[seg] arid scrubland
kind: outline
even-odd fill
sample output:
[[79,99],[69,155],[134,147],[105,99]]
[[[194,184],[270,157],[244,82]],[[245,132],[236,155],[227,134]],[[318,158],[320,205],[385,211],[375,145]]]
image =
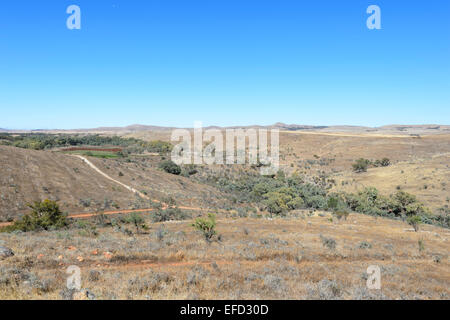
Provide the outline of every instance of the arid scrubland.
[[[7,232],[0,233],[0,247],[10,248],[14,254],[0,254],[0,299],[450,299],[449,231],[450,137],[447,133],[424,135],[386,134],[318,132],[280,132],[281,171],[274,176],[260,176],[256,167],[243,165],[174,166],[166,149],[167,131],[122,133],[111,141],[102,137],[79,138],[86,150],[65,151],[56,138],[47,136],[6,137],[0,149],[0,214],[2,226],[9,225]],[[57,202],[62,211],[69,214],[68,223],[58,229],[22,217],[31,211],[27,204],[46,199]],[[216,223],[210,239],[192,226],[198,217],[206,217],[208,213],[216,214]],[[66,288],[68,266],[78,266],[81,270],[81,291]],[[381,271],[381,290],[367,289],[367,267],[377,265]],[[74,154],[85,156],[103,175],[99,174]],[[121,152],[101,151],[102,147],[121,147]],[[357,171],[351,166],[362,158],[363,168]],[[124,188],[122,184],[139,191],[144,198]],[[83,143],[92,139],[94,147]],[[129,136],[143,140],[126,140]],[[144,211],[129,213],[137,208]]]
[[[418,234],[403,222],[352,213],[345,221],[332,220],[329,214],[312,215],[300,211],[295,217],[276,219],[224,217],[217,221],[217,230],[221,239],[208,243],[190,225],[190,221],[153,223],[144,215],[150,229],[138,234],[128,224],[131,234],[118,227],[99,227],[97,236],[85,234],[84,229],[72,228],[68,230],[32,233],[0,234],[1,244],[8,244],[16,255],[1,262],[0,295],[1,299],[61,299],[70,297],[71,293],[65,287],[67,266],[74,265],[81,267],[82,293],[75,294],[75,298],[87,299],[86,290],[97,299],[448,299],[450,285],[449,260],[448,253],[450,232],[446,229],[426,225]],[[378,265],[381,269],[381,290],[369,290],[366,286],[367,275],[366,270],[369,265]],[[335,240],[335,248],[328,247],[322,238]]]

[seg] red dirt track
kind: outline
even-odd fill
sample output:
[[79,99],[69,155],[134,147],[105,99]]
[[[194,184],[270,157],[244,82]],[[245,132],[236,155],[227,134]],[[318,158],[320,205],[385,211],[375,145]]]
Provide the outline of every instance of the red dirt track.
[[[89,218],[103,214],[103,215],[126,214],[135,212],[136,213],[150,212],[156,210],[153,208],[148,208],[144,209],[136,209],[118,210],[99,212],[91,212],[81,213],[69,214],[67,218],[78,219]],[[223,212],[226,210],[211,209],[207,208],[191,207],[180,206],[176,207],[182,210],[201,211],[213,210],[216,211]],[[5,222],[0,224],[0,228],[8,226],[13,224],[13,222]],[[163,209],[167,209],[168,207],[167,205],[163,205]],[[156,203],[160,201],[154,200]]]
[[65,148],[61,150],[64,151],[96,151],[113,152],[119,152],[123,150],[122,148],[101,148],[83,147],[68,147],[70,148]]

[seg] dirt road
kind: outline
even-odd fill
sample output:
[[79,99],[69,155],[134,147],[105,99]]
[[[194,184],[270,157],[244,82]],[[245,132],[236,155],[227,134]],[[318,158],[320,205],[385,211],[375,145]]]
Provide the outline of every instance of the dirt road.
[[105,177],[106,178],[120,185],[130,191],[137,194],[141,197],[147,200],[151,200],[150,198],[141,192],[115,179],[114,179],[102,171],[86,158],[80,155],[72,155],[79,158],[98,173]]

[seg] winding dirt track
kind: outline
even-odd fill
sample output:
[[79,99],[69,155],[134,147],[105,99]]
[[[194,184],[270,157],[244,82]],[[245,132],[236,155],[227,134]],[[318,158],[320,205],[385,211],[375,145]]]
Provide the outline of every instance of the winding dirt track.
[[[163,209],[167,209],[168,205],[156,199],[152,199],[146,195],[132,187],[125,184],[111,177],[102,171],[86,158],[80,155],[71,155],[78,158],[79,158],[90,167],[98,173],[104,177],[120,185],[126,189],[134,193],[147,200],[151,200],[153,202],[162,204]],[[139,213],[150,212],[156,210],[153,208],[145,208],[143,209],[114,210],[110,211],[96,212],[76,213],[67,215],[70,218],[78,219],[81,218],[88,218],[99,215],[103,214],[104,215],[125,214],[134,212]],[[212,210],[207,208],[194,207],[180,206],[176,207],[183,210],[199,211]],[[13,224],[13,222],[5,222],[0,224],[0,228],[3,227],[8,226]],[[225,210],[214,209],[215,211],[224,212]]]
[[98,173],[108,179],[120,185],[130,191],[137,194],[141,197],[148,200],[152,200],[150,198],[141,192],[111,177],[102,171],[86,158],[80,155],[72,155],[79,158]]

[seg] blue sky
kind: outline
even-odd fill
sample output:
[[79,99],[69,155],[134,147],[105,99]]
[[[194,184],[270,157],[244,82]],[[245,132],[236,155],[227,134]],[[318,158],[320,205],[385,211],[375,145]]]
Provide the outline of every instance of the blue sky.
[[[422,1],[390,0],[279,1],[249,0],[127,0],[70,0],[46,0],[36,1],[10,0],[1,2],[0,11],[0,128],[20,129],[43,128],[87,128],[101,126],[123,126],[136,123],[169,126],[192,126],[195,120],[203,121],[203,125],[228,125],[271,124],[275,122],[320,125],[342,124],[375,126],[387,124],[414,124],[429,123],[450,124],[450,2],[434,0]],[[68,30],[66,26],[66,9],[71,3],[81,7],[81,30]],[[369,30],[366,26],[366,9],[371,3],[381,7],[381,30]]]

